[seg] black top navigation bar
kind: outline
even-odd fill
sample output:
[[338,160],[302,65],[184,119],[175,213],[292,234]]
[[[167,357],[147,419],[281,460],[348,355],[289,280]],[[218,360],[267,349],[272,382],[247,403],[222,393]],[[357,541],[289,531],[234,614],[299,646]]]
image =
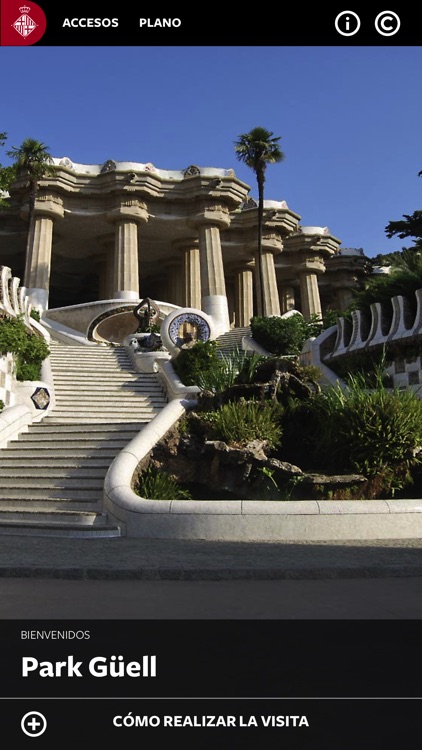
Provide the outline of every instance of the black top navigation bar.
[[253,46],[420,46],[420,34],[413,10],[405,10],[399,5],[378,6],[372,11],[367,6],[341,5],[334,9],[317,4],[310,6],[272,3],[250,6],[198,5],[186,10],[176,3],[169,5],[150,5],[131,3],[107,5],[99,2],[73,3],[59,3],[45,0],[35,3],[30,0],[26,3],[21,0],[0,0],[0,41],[2,46]]

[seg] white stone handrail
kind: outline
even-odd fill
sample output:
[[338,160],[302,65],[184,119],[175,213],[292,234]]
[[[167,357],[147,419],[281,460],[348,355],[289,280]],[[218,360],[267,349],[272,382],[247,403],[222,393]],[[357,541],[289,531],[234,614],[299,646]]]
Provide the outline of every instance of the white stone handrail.
[[[394,296],[389,303],[391,309],[384,303],[376,302],[370,305],[370,318],[361,311],[353,311],[351,321],[342,317],[338,319],[335,344],[330,352],[324,352],[322,360],[328,362],[332,359],[345,355],[363,351],[400,341],[412,340],[422,335],[422,289],[418,289],[415,293],[416,301],[416,314],[412,313],[410,301],[402,296]],[[326,342],[326,338],[317,337],[315,344]]]

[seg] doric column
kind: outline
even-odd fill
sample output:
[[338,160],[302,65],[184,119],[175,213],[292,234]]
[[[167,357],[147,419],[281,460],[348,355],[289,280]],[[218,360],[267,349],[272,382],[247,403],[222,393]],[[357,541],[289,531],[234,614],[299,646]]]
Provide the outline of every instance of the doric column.
[[230,222],[228,211],[222,206],[213,205],[205,207],[191,222],[198,228],[200,259],[201,293],[201,309],[213,319],[217,335],[228,331],[230,327],[229,318],[220,235],[220,229],[228,227]]
[[183,283],[182,306],[201,309],[201,281],[199,244],[197,239],[179,240],[174,243],[175,250],[182,253]]
[[62,199],[53,195],[46,195],[37,197],[34,212],[34,218],[28,239],[24,278],[24,283],[34,309],[40,312],[48,309],[49,288],[50,280],[52,248],[53,229],[54,219],[63,218],[64,214]]
[[138,250],[138,226],[136,222],[131,222],[125,221],[116,222],[115,233],[114,276],[114,283],[113,298],[118,299],[139,299],[139,273]]
[[181,259],[177,258],[178,259],[165,265],[165,269],[167,272],[167,277],[168,301],[174,305],[183,306],[183,284],[182,263]]
[[280,301],[281,315],[291,310],[295,309],[295,297],[294,288],[291,286],[282,286],[280,292]]
[[370,261],[364,254],[362,250],[346,248],[336,255],[330,258],[326,265],[326,274],[325,283],[332,293],[330,301],[330,305],[343,312],[351,305],[354,299],[354,292],[364,283],[364,279],[372,270]]
[[201,305],[201,280],[199,243],[194,246],[189,247],[184,250],[183,262],[184,266],[184,306],[193,308],[200,309]]
[[[266,232],[262,240],[262,262],[261,266],[262,272],[263,302],[263,316],[280,316],[280,306],[276,274],[274,260],[274,255],[279,254],[282,250],[282,241],[279,234]],[[255,268],[258,269],[259,257],[255,249]]]
[[235,270],[235,327],[242,327],[248,326],[253,315],[253,273],[252,268],[243,267]]
[[344,312],[351,305],[354,300],[354,296],[353,291],[350,287],[345,286],[343,287],[338,287],[336,290],[337,306],[339,311]]
[[292,270],[299,276],[301,304],[301,313],[308,322],[312,316],[322,317],[322,309],[318,284],[318,276],[325,273],[326,268],[325,261],[337,253],[340,240],[331,235],[327,227],[302,227],[295,233],[285,239],[284,244],[287,259],[291,258]]
[[318,277],[316,273],[310,270],[302,270],[299,275],[302,312],[305,320],[309,321],[313,315],[320,317],[322,317],[322,311],[318,283]]
[[138,200],[129,198],[108,214],[107,218],[115,224],[114,271],[113,299],[139,300],[139,272],[138,249],[138,225],[149,220],[145,204]]
[[99,299],[104,300],[113,299],[114,283],[114,248],[106,247],[105,252],[99,264]]
[[277,283],[274,261],[274,256],[272,250],[267,250],[263,248],[262,261],[262,273],[263,295],[263,300],[264,304],[263,315],[268,317],[271,316],[280,316],[280,307]]

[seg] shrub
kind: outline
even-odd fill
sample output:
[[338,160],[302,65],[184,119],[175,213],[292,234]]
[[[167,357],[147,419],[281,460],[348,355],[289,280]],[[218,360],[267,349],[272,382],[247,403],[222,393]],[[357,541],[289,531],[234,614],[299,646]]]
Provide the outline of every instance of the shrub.
[[22,362],[18,360],[16,366],[16,379],[19,381],[32,381],[39,380],[41,375],[41,368],[40,364],[34,363],[28,363]]
[[422,401],[410,390],[388,390],[383,386],[381,369],[373,390],[368,390],[364,375],[350,375],[347,390],[343,391],[337,384],[312,401],[311,407],[316,418],[313,439],[317,456],[337,470],[355,470],[370,479],[382,474],[390,488],[398,488],[410,480],[409,469],[418,463],[417,450],[422,444]]
[[251,320],[251,332],[254,339],[270,353],[281,356],[292,355],[299,355],[305,342],[309,337],[318,335],[321,330],[322,324],[317,318],[313,317],[311,321],[307,322],[299,312],[288,317],[283,318],[274,316],[268,317],[253,317]]
[[186,385],[197,385],[199,376],[217,367],[219,361],[216,342],[212,340],[204,342],[199,340],[191,349],[183,349],[173,362],[173,366],[181,381]]
[[203,390],[209,391],[217,395],[222,393],[237,383],[248,384],[254,382],[255,377],[258,365],[268,358],[254,353],[250,353],[236,348],[228,354],[222,354],[210,369],[200,372],[196,384]]
[[21,318],[4,318],[0,320],[0,351],[3,355],[8,353],[17,354],[25,348],[28,334]]
[[153,467],[148,467],[140,476],[137,486],[135,488],[135,492],[143,498],[156,500],[191,499],[191,495],[189,491],[182,488],[172,476],[166,472],[157,470]]
[[36,380],[40,377],[41,369],[41,365],[44,359],[49,356],[49,348],[44,338],[40,335],[30,333],[26,328],[20,316],[16,318],[5,318],[0,321],[0,353],[5,354],[9,352],[15,355],[16,367],[16,376],[18,380]]
[[217,411],[208,413],[202,416],[211,425],[211,437],[232,444],[245,445],[255,439],[267,441],[269,448],[273,449],[281,445],[282,431],[280,421],[282,409],[278,402],[272,401],[263,402],[252,400],[241,399],[235,402],[230,402]]
[[373,302],[377,302],[389,304],[392,297],[401,295],[407,298],[411,309],[416,313],[416,304],[415,292],[422,287],[422,257],[420,253],[408,248],[399,256],[388,274],[372,275],[366,280],[365,287],[355,293],[352,308],[363,310],[368,310]]

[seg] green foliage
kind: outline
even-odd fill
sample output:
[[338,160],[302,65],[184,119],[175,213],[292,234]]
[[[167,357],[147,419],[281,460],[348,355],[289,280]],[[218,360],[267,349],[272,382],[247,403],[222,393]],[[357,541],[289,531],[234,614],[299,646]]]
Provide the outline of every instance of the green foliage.
[[352,354],[340,356],[337,360],[330,361],[330,367],[336,375],[346,381],[349,375],[358,374],[362,377],[365,377],[366,385],[372,387],[377,378],[376,373],[380,367],[384,365],[388,353],[386,349],[357,351]]
[[[16,171],[14,166],[10,166],[4,167],[0,163],[0,209],[8,207],[9,203],[9,199],[7,195],[10,184],[14,180],[16,175]],[[0,135],[0,147],[4,146],[7,139],[7,133],[3,132]]]
[[184,499],[191,500],[191,495],[189,491],[182,488],[172,476],[166,472],[160,471],[153,467],[149,467],[140,475],[138,484],[135,488],[135,492],[145,499],[162,500]]
[[28,174],[31,180],[35,181],[46,175],[53,174],[54,170],[51,156],[48,152],[48,148],[44,143],[32,138],[25,138],[19,147],[12,147],[11,150],[7,151],[7,155],[13,159],[17,175]]
[[347,390],[342,390],[338,385],[328,389],[312,401],[311,406],[315,418],[313,440],[316,454],[320,461],[333,467],[336,471],[353,470],[362,473],[365,477],[372,478],[381,473],[387,475],[391,488],[408,479],[408,469],[418,463],[417,450],[422,444],[422,401],[410,390],[389,390],[384,387],[381,367],[376,373],[376,382],[373,390],[368,390],[364,375],[356,374],[349,377]]
[[258,192],[258,214],[257,241],[258,261],[256,265],[255,284],[255,292],[258,312],[259,316],[264,314],[264,298],[263,281],[262,258],[263,254],[262,245],[262,237],[264,206],[264,187],[267,165],[283,161],[285,157],[278,144],[281,137],[275,137],[273,132],[259,126],[246,133],[241,134],[234,143],[236,155],[239,161],[244,163],[254,171],[257,182]]
[[253,317],[251,320],[251,332],[254,339],[270,353],[281,356],[292,355],[297,355],[301,352],[303,345],[308,338],[315,336],[319,334],[322,326],[321,322],[318,318],[314,317],[308,322],[298,313],[284,318],[275,316],[267,317]]
[[3,209],[8,207],[10,202],[8,195],[10,184],[15,180],[16,176],[16,171],[14,166],[2,167],[0,164],[0,208]]
[[40,314],[38,310],[32,309],[30,315],[30,317],[39,322],[40,320]]
[[39,380],[41,375],[41,368],[40,364],[35,363],[31,362],[23,362],[18,360],[16,367],[16,379],[19,381],[32,381]]
[[0,401],[0,413],[3,410],[5,405],[3,401],[1,399]]
[[205,342],[199,340],[191,349],[183,349],[172,363],[175,371],[184,385],[198,385],[198,379],[204,374],[213,369],[218,369],[218,359],[217,344],[213,339]]
[[325,312],[323,316],[323,321],[322,325],[323,331],[334,325],[337,325],[339,317],[344,317],[344,313],[336,309],[329,308]]
[[[394,221],[390,221],[385,228],[386,235],[390,238],[397,236],[402,239],[410,237],[414,238],[414,249],[422,250],[422,210],[416,210],[410,215],[404,214],[402,220]],[[420,171],[417,176],[422,176],[422,171]]]
[[239,135],[238,139],[235,143],[235,151],[238,159],[252,169],[258,178],[260,173],[264,174],[267,164],[278,163],[284,159],[284,155],[278,144],[280,137],[274,137],[274,133],[262,127],[256,127],[247,133]]
[[415,292],[422,287],[422,253],[412,250],[402,251],[399,259],[395,261],[389,273],[370,276],[367,280],[364,288],[356,292],[354,296],[353,308],[367,311],[373,302],[389,303],[392,297],[400,295],[406,297],[415,311],[416,305]]
[[230,353],[221,355],[213,365],[207,370],[200,372],[196,384],[203,390],[209,391],[215,394],[221,394],[227,389],[238,383],[246,384],[254,382],[254,379],[258,365],[267,358],[255,353],[250,353],[236,348]]
[[0,353],[4,355],[8,353],[17,354],[25,349],[28,333],[21,318],[4,318],[0,320]]
[[0,354],[12,353],[15,357],[16,365],[16,376],[19,381],[26,380],[35,380],[39,379],[41,371],[41,365],[45,358],[49,356],[49,349],[45,340],[42,336],[31,333],[27,330],[21,317],[16,318],[5,318],[0,321]]
[[204,418],[211,426],[211,437],[216,440],[221,440],[231,445],[245,445],[255,439],[266,440],[270,448],[276,448],[281,444],[282,430],[280,421],[282,413],[282,409],[279,403],[275,401],[261,401],[240,399],[235,402],[230,402],[217,411],[204,414]]
[[296,369],[297,375],[302,381],[306,382],[310,382],[317,383],[321,378],[322,374],[321,370],[318,366],[314,365],[297,365]]
[[13,170],[6,177],[9,186],[13,180],[22,176],[26,176],[29,181],[29,213],[28,236],[30,235],[32,224],[33,225],[35,204],[38,187],[38,180],[46,176],[54,175],[55,167],[51,156],[48,152],[48,147],[43,143],[32,138],[25,138],[21,145],[18,147],[13,146],[6,154],[14,160],[12,166],[6,169]]
[[387,267],[395,264],[401,256],[402,251],[396,251],[389,253],[380,253],[375,256],[371,258],[371,264],[375,267]]

